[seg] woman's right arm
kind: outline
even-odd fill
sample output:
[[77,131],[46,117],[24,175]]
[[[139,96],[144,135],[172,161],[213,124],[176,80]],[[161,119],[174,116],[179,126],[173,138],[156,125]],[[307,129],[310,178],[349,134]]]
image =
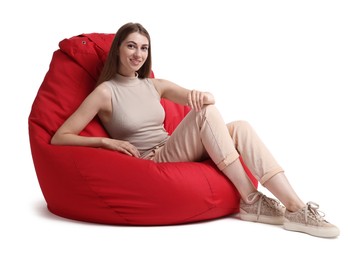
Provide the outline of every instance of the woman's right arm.
[[72,145],[94,147],[98,147],[116,151],[135,157],[140,157],[140,153],[135,146],[126,141],[113,139],[105,137],[87,137],[78,135],[94,117],[98,114],[103,117],[104,120],[108,120],[112,113],[111,96],[110,90],[108,89],[106,85],[101,84],[92,92],[89,95],[81,104],[77,110],[64,122],[51,139],[51,144],[56,145]]
[[54,135],[51,140],[51,144],[58,145],[74,145],[96,147],[103,147],[103,137],[88,137],[80,136],[79,134],[86,126],[99,112],[106,113],[111,111],[111,95],[110,91],[106,86],[101,84],[94,91],[89,94],[79,107],[61,126]]

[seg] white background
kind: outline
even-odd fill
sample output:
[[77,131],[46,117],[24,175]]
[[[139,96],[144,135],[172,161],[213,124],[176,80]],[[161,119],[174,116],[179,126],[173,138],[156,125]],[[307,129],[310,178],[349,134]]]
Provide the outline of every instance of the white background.
[[[0,215],[0,259],[251,259],[255,257],[274,259],[344,259],[358,259],[363,256],[361,237],[363,230],[363,195],[362,191],[364,130],[363,122],[364,52],[364,10],[362,1],[323,1],[319,0],[293,1],[196,1],[93,1],[34,1],[3,1],[0,5],[1,46],[0,51],[1,77],[1,118]],[[168,79],[188,88],[210,91],[215,95],[218,107],[227,121],[244,119],[250,122],[283,167],[293,186],[304,201],[314,200],[326,214],[327,219],[340,227],[342,235],[336,239],[322,239],[302,234],[286,231],[279,227],[244,222],[231,217],[195,224],[161,227],[104,226],[67,220],[48,213],[35,173],[28,140],[28,118],[33,100],[48,68],[53,53],[58,47],[59,41],[79,34],[96,32],[113,33],[123,24],[130,21],[142,23],[152,36],[153,67],[156,77]]]

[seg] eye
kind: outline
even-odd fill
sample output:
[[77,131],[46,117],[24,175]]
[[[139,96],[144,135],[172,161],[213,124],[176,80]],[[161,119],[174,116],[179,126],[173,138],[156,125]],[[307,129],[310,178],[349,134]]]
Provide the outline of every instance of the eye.
[[141,49],[144,51],[148,51],[149,47],[147,46],[143,46]]
[[130,49],[134,49],[137,47],[133,44],[129,44],[126,46]]

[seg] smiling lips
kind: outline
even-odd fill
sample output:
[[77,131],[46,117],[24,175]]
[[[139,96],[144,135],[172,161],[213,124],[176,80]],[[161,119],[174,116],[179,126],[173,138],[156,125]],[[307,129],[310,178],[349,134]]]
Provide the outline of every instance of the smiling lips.
[[136,59],[130,59],[131,64],[135,66],[141,65],[139,64],[143,61]]

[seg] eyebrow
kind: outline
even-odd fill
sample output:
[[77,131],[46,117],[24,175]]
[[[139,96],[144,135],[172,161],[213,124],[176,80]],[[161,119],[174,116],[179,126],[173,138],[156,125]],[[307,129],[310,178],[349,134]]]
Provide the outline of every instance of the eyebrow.
[[[128,41],[127,44],[133,43],[132,44],[138,45],[136,42],[132,41]],[[142,44],[142,46],[149,46],[149,44]]]

